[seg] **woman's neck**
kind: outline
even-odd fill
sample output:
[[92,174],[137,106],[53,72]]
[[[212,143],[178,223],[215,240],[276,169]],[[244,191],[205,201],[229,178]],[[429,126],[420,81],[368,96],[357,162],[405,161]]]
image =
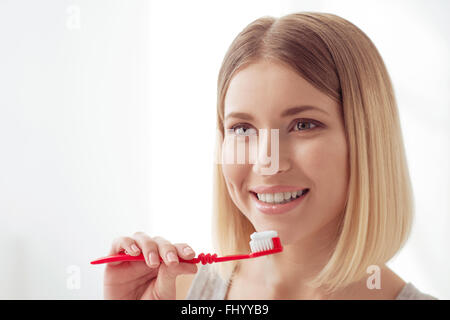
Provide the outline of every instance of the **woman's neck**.
[[245,261],[241,261],[241,265],[238,272],[240,277],[258,285],[262,288],[268,289],[273,296],[288,296],[301,294],[307,296],[315,297],[319,299],[323,298],[324,291],[309,286],[308,282],[316,276],[328,261],[333,248],[319,243],[314,244],[305,242],[284,246],[282,254],[271,255]]
[[252,296],[251,292],[258,296],[256,299],[381,299],[394,299],[406,283],[384,264],[379,266],[381,270],[382,290],[372,290],[367,287],[366,279],[359,280],[342,289],[329,294],[322,288],[312,287],[309,282],[314,279],[328,262],[336,244],[336,234],[328,230],[328,234],[323,232],[322,236],[309,237],[295,243],[283,245],[283,252],[276,254],[240,261],[235,276],[240,290],[245,290],[248,296]]
[[319,273],[329,260],[336,244],[338,223],[332,220],[320,233],[312,234],[295,242],[286,244],[281,240],[283,247],[283,252],[252,259],[240,261],[238,270],[237,268],[235,276],[246,280],[247,283],[252,284],[269,293],[274,296],[284,296],[301,295],[315,297],[315,299],[320,299],[324,298],[325,290],[313,288],[309,285],[309,281],[313,279]]

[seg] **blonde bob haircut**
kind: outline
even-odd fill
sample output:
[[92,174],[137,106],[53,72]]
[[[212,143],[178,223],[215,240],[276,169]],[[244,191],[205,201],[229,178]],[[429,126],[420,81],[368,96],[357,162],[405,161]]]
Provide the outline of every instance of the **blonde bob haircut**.
[[[247,25],[234,39],[225,55],[218,75],[216,159],[221,158],[221,151],[224,135],[224,100],[232,77],[241,69],[261,59],[271,59],[286,64],[323,93],[339,102],[344,123],[348,150],[349,176],[347,197],[334,249],[327,263],[310,283],[313,287],[322,287],[330,293],[368,276],[368,266],[373,265],[382,265],[392,258],[403,246],[409,236],[413,217],[414,203],[396,102],[390,78],[381,56],[368,36],[352,23],[334,14],[311,12],[301,12],[286,15],[279,18],[264,16]],[[220,162],[214,164],[213,214],[212,223],[214,249],[221,255],[249,252],[250,234],[255,231],[254,227],[233,202],[227,190]],[[224,280],[231,280],[238,261],[211,265]]]

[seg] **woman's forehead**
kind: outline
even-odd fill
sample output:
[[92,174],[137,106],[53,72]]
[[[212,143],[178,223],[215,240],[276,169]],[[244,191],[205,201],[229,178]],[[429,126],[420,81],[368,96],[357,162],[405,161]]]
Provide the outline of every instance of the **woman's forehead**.
[[260,109],[277,110],[278,112],[282,109],[302,105],[327,105],[333,102],[328,96],[321,92],[297,73],[290,68],[277,63],[260,62],[248,66],[237,73],[233,77],[228,88],[224,103],[225,114],[233,112],[246,112],[255,111],[255,108]]

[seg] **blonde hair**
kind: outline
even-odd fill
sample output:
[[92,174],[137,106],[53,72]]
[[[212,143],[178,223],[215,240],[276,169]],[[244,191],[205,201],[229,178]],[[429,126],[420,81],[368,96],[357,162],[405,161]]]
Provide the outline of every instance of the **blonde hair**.
[[[217,106],[217,130],[216,150],[220,155],[224,134],[224,100],[231,78],[241,69],[261,59],[271,59],[285,63],[311,84],[340,104],[348,147],[349,174],[348,195],[335,248],[328,262],[311,283],[332,292],[366,276],[368,265],[382,265],[392,258],[403,246],[409,235],[412,223],[414,206],[410,180],[396,102],[391,81],[384,63],[374,44],[361,30],[350,22],[334,14],[311,12],[299,12],[276,18],[265,16],[254,21],[244,28],[234,40],[225,55],[218,77]],[[215,249],[220,255],[248,253],[250,234],[255,231],[253,226],[234,204],[227,190],[220,162],[214,165],[213,216],[213,237]],[[229,279],[238,262],[214,264],[223,279]]]

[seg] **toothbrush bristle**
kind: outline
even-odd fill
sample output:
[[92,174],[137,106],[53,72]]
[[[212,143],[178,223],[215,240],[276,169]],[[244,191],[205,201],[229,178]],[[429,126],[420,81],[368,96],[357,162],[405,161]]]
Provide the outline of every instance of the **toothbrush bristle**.
[[277,237],[278,235],[276,231],[264,231],[262,232],[256,232],[251,235],[250,247],[253,254],[254,253],[270,250],[274,249],[274,244],[272,238]]

